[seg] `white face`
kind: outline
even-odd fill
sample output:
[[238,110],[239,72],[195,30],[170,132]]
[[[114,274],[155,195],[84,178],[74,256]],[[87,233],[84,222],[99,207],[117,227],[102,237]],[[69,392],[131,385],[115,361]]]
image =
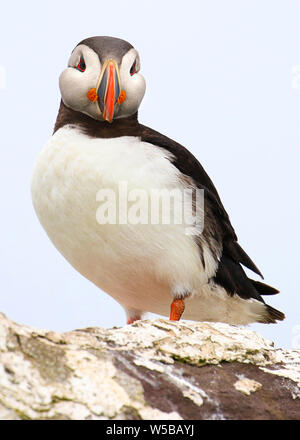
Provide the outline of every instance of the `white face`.
[[[99,83],[103,75],[102,68],[98,55],[92,49],[82,43],[74,49],[68,63],[68,68],[61,73],[59,80],[59,84],[63,101],[66,106],[75,110],[86,114],[98,120],[103,120],[103,116],[97,95],[92,103],[90,92],[92,88],[98,91]],[[143,76],[139,73],[140,67],[140,61],[138,52],[132,47],[123,57],[119,69],[116,63],[115,64],[120,84],[120,91],[125,91],[125,100],[114,105],[113,119],[121,118],[129,116],[136,112],[144,96],[146,86]],[[134,63],[136,63],[136,68],[133,70]]]

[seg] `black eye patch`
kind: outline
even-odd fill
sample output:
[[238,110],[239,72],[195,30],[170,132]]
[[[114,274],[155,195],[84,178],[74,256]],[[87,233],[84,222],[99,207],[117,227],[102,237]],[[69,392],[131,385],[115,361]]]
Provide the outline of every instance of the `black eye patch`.
[[75,68],[80,71],[83,72],[86,70],[86,65],[84,60],[83,57],[81,57],[79,62]]
[[135,74],[137,70],[136,69],[136,60],[135,60],[130,70],[130,72],[131,76]]

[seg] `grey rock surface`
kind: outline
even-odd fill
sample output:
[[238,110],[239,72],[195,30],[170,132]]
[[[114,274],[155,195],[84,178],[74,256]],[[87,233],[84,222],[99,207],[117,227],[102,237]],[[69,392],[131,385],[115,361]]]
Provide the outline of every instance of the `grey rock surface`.
[[146,419],[150,420],[199,419],[300,419],[300,350],[275,349],[272,343],[253,331],[246,328],[219,323],[172,322],[165,319],[139,321],[131,325],[113,329],[91,328],[60,333],[27,327],[14,323],[0,313],[0,419]]

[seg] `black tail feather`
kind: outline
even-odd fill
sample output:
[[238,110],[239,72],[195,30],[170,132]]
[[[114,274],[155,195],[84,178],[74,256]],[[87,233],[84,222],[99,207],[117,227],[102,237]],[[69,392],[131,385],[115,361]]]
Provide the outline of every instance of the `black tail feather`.
[[223,244],[224,248],[224,253],[229,254],[227,255],[236,262],[239,263],[243,264],[243,265],[257,274],[263,279],[264,278],[261,272],[250,258],[242,248],[237,241],[227,241]]
[[250,279],[248,280],[251,281],[252,284],[260,295],[274,295],[280,293],[278,292],[280,291],[275,288],[261,282]]
[[263,303],[265,308],[265,310],[258,322],[267,323],[275,323],[284,320],[285,316],[283,313],[265,303],[261,295],[273,295],[278,293],[278,290],[264,283],[248,278],[241,265],[235,262],[223,254],[220,261],[214,280],[215,284],[222,286],[231,297],[235,294],[246,300],[252,298]]
[[285,314],[276,309],[266,304],[267,314],[267,318],[262,322],[267,323],[276,323],[277,321],[281,321],[285,319]]

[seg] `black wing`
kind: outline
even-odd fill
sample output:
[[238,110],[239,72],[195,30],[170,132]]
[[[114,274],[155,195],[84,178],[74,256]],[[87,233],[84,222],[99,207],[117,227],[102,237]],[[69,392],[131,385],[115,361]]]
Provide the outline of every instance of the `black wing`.
[[[177,169],[185,175],[190,177],[196,183],[197,187],[204,190],[205,200],[205,216],[209,215],[210,224],[213,226],[214,238],[219,242],[222,253],[214,280],[217,284],[222,286],[231,296],[235,293],[245,299],[254,298],[262,302],[264,302],[260,295],[270,295],[278,293],[276,289],[260,282],[249,279],[243,269],[241,265],[245,266],[263,278],[261,273],[255,264],[237,242],[237,237],[231,223],[228,215],[221,201],[217,191],[211,180],[199,162],[186,148],[167,137],[145,126],[141,125],[141,140],[153,144],[170,152],[173,156],[172,162]],[[203,233],[205,233],[205,224],[204,229]],[[277,315],[277,319],[281,319]]]

